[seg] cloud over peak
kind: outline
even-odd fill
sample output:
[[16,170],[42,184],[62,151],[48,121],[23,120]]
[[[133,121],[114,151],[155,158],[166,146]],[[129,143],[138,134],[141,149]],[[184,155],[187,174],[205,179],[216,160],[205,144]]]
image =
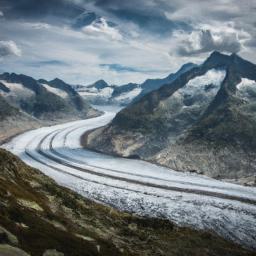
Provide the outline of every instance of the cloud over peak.
[[217,51],[233,53],[236,53],[240,51],[242,46],[241,43],[238,38],[237,34],[233,33],[227,33],[223,32],[219,34],[214,34],[209,30],[202,30],[200,31],[195,31],[190,34],[187,39],[183,40],[182,40],[181,44],[178,48],[178,54],[182,56],[188,56],[195,55],[208,52]]

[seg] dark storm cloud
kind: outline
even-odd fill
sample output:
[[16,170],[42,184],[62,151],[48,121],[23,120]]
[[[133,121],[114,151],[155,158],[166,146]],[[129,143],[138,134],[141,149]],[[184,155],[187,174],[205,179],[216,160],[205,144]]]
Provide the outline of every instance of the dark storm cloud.
[[[213,51],[217,51],[235,53],[239,52],[241,49],[241,44],[238,40],[235,35],[231,34],[232,35],[227,35],[223,34],[221,39],[217,41],[217,40],[214,39],[210,30],[206,30],[198,33],[197,37],[188,41],[183,41],[183,44],[179,47],[178,48],[178,54],[182,56],[190,56]],[[197,44],[197,47],[193,46]]]
[[77,16],[82,13],[84,9],[80,6],[73,4],[72,1],[60,0],[0,0],[0,8],[1,10],[7,18],[35,18],[35,19],[53,15],[53,16],[66,17],[68,18]]
[[127,1],[121,3],[117,0],[98,0],[94,3],[97,7],[101,8],[122,20],[133,22],[143,29],[151,32],[157,34],[168,34],[177,29],[191,31],[191,26],[183,21],[173,21],[167,18],[165,14],[165,10],[172,11],[172,9],[169,5],[168,9],[165,9],[165,5],[163,1],[151,1],[153,0],[145,1],[137,1],[133,0]]

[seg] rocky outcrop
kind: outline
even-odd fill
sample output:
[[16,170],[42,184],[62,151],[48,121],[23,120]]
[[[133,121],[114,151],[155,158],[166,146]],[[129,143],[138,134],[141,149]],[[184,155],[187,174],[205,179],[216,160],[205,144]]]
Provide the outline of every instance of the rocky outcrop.
[[25,131],[31,129],[40,127],[41,124],[40,121],[19,110],[19,109],[12,106],[0,95],[0,144],[7,140],[9,138],[17,134]]
[[31,256],[28,254],[24,251],[18,248],[5,244],[0,244],[0,255],[3,256]]

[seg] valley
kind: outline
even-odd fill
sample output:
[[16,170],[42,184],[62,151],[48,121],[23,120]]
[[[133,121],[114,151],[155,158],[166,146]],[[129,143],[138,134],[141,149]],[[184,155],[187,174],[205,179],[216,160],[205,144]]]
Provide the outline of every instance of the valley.
[[29,165],[37,168],[47,175],[56,180],[59,184],[69,188],[90,199],[110,205],[120,210],[138,214],[145,217],[154,217],[167,219],[181,226],[187,226],[202,230],[210,230],[225,238],[250,248],[254,248],[254,243],[256,228],[255,224],[256,210],[256,192],[255,188],[240,186],[214,180],[201,175],[177,172],[173,170],[138,160],[119,158],[83,149],[80,140],[85,131],[106,125],[114,118],[119,108],[108,108],[102,116],[86,120],[73,122],[60,125],[42,128],[22,134],[3,146],[5,148],[18,156]]

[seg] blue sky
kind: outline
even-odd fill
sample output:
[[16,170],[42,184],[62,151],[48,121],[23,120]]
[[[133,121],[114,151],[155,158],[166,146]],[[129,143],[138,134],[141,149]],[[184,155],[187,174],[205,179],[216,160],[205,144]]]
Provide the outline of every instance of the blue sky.
[[127,1],[117,0],[53,0],[49,1],[37,0],[0,0],[0,72],[10,72],[23,73],[38,78],[52,79],[58,77],[74,84],[88,84],[100,79],[104,79],[111,84],[122,84],[130,82],[141,82],[148,78],[163,77],[176,70],[183,64],[187,62],[200,63],[214,50],[230,53],[235,52],[252,61],[255,61],[256,33],[255,29],[256,23],[255,15],[256,9],[256,0],[212,0],[208,1],[196,0],[131,0]]

